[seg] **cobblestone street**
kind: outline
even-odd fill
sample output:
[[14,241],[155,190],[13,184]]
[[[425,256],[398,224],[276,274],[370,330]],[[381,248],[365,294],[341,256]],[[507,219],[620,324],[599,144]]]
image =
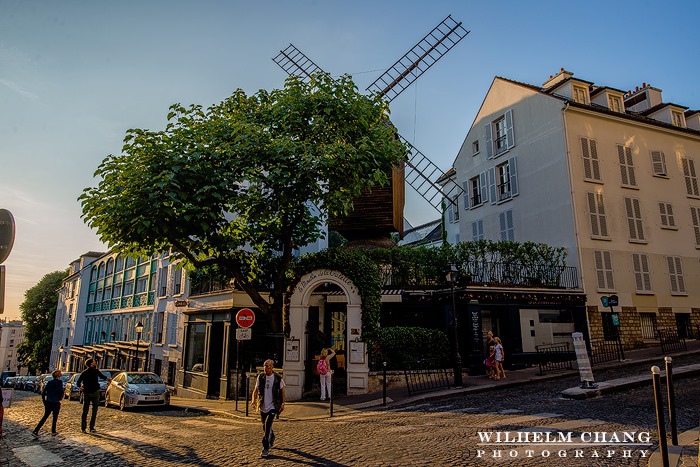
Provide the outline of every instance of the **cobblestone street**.
[[[277,441],[269,459],[260,459],[260,430],[256,417],[240,418],[200,414],[182,410],[120,412],[115,409],[100,408],[96,435],[81,434],[79,427],[80,403],[64,401],[59,420],[59,437],[49,436],[50,425],[45,425],[37,441],[31,435],[31,430],[43,413],[39,396],[17,391],[13,405],[6,413],[4,427],[5,437],[0,442],[0,465],[66,465],[77,466],[110,465],[162,466],[169,465],[328,465],[528,465],[614,466],[622,465],[647,466],[642,450],[653,451],[657,442],[652,390],[648,387],[581,401],[559,398],[561,390],[578,384],[578,379],[573,377],[446,400],[383,411],[369,411],[324,420],[290,421],[283,418],[275,423]],[[584,446],[570,445],[562,452],[561,446],[542,444],[523,446],[504,445],[500,449],[502,457],[493,457],[497,446],[480,446],[479,432],[570,433],[574,443],[586,432],[650,432],[652,445],[610,447],[608,443]],[[676,382],[679,432],[696,426],[700,412],[700,377]],[[630,368],[623,371],[632,373],[641,369]]]

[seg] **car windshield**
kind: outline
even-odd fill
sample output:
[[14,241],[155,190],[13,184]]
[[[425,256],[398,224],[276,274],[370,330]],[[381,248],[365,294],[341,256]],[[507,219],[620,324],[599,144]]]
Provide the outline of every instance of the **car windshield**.
[[61,377],[60,378],[63,382],[67,382],[71,377],[74,374],[72,373],[63,373]]
[[[112,378],[112,375],[110,371],[106,370],[100,370],[100,372],[108,378]],[[102,380],[104,379],[100,377],[99,379]]]
[[157,375],[153,374],[129,374],[127,377],[127,382],[130,384],[162,384],[162,380]]

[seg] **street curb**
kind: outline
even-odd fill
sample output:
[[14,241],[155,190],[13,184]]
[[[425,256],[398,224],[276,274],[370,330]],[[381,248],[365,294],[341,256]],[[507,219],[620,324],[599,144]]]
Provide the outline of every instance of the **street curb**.
[[[598,387],[595,389],[569,388],[561,392],[562,397],[569,399],[583,400],[625,390],[651,385],[653,381],[651,374],[634,377],[624,378],[597,383]],[[700,374],[700,364],[695,364],[677,368],[673,370],[673,378],[678,379],[690,377]],[[665,377],[665,372],[662,372],[662,377]]]

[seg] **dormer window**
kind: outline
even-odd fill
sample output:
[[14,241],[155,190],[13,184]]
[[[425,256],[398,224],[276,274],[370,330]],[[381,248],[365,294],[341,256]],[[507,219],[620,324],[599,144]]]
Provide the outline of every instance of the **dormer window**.
[[685,127],[685,125],[683,113],[678,111],[673,110],[671,111],[672,117],[672,124],[675,126],[683,128]]
[[573,94],[573,98],[576,103],[588,105],[589,104],[588,91],[585,87],[581,86],[574,85],[572,90]]
[[619,97],[615,96],[608,96],[608,102],[609,110],[616,112],[621,112],[622,104],[621,105],[621,100]]

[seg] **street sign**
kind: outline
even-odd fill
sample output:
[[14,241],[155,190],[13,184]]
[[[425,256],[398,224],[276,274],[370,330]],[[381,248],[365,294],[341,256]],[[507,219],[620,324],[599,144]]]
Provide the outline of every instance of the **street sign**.
[[239,326],[243,328],[249,328],[253,325],[255,321],[255,317],[254,313],[251,309],[247,308],[242,308],[237,312],[236,317],[236,321]]
[[175,307],[187,307],[188,305],[188,301],[186,300],[176,300],[174,304],[175,304]]
[[251,340],[252,336],[252,329],[248,328],[237,328],[236,331],[236,340],[240,341],[243,340]]
[[602,296],[601,299],[602,305],[607,308],[609,305],[609,297],[607,296]]
[[611,295],[608,299],[609,306],[618,306],[618,296],[616,295]]
[[619,319],[619,315],[616,313],[612,313],[611,316],[611,320],[613,325],[618,326],[620,325]]
[[5,209],[0,209],[0,264],[2,264],[7,258],[12,250],[15,237],[15,222],[11,212]]

